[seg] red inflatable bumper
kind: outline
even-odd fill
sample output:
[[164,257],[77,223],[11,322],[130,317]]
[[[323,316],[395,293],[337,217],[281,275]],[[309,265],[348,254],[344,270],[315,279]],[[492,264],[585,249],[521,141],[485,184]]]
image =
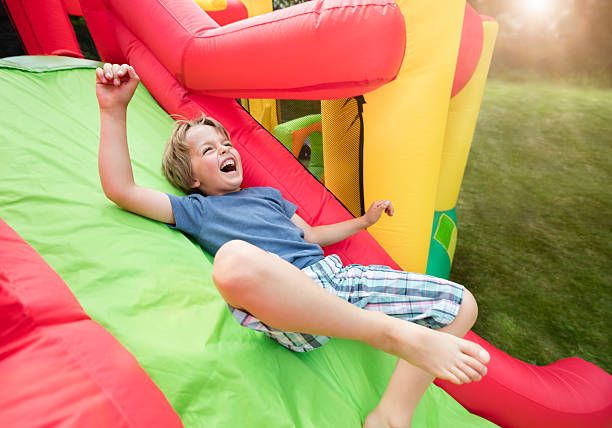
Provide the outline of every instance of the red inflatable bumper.
[[[115,33],[118,21],[139,39],[176,79],[189,90],[225,97],[238,98],[268,97],[302,99],[332,99],[359,95],[374,89],[391,80],[397,75],[403,58],[405,42],[405,27],[403,17],[396,4],[390,0],[341,0],[313,1],[240,21],[220,27],[192,1],[176,0],[153,2],[146,0],[134,0],[128,4],[113,0],[82,1],[83,11],[101,56],[106,62],[122,62],[124,56]],[[147,11],[145,17],[134,10]],[[278,62],[279,52],[283,57],[283,61]]]
[[103,327],[89,318],[64,282],[29,245],[18,236],[5,222],[0,219],[0,401],[0,427],[78,426],[83,427],[181,427],[182,423],[164,396],[130,353]]
[[612,377],[600,368],[580,358],[567,358],[545,366],[535,366],[516,359],[496,348],[472,332],[468,332],[465,338],[480,344],[492,355],[487,374],[479,383],[459,385],[437,380],[436,383],[448,392],[470,411],[494,422],[503,427],[515,428],[553,427],[558,428],[612,428]]

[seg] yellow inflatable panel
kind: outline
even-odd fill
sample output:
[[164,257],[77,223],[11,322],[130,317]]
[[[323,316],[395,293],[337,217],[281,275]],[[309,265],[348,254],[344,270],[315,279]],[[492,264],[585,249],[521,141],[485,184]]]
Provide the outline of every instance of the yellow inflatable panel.
[[239,0],[244,4],[247,9],[249,17],[251,17],[267,13],[272,11],[273,7],[272,0]]
[[436,211],[445,211],[454,208],[457,202],[461,185],[476,124],[498,29],[498,24],[494,21],[484,21],[483,26],[484,31],[483,38],[483,46],[481,56],[473,75],[466,85],[456,96],[451,99],[450,103],[442,156],[437,198],[435,205]]
[[278,113],[279,111],[277,104],[279,103],[274,99],[245,99],[241,103],[257,121],[267,130],[272,133],[274,129],[279,123]]
[[390,199],[395,207],[395,217],[384,217],[369,230],[403,269],[416,272],[425,272],[434,211],[450,96],[461,35],[465,5],[465,0],[432,1],[428,0],[397,0],[406,21],[407,43],[405,57],[397,79],[381,88],[365,95],[364,113],[363,184],[365,206],[378,199]]
[[194,0],[198,6],[202,9],[206,11],[211,11],[224,10],[227,8],[227,4],[226,0]]

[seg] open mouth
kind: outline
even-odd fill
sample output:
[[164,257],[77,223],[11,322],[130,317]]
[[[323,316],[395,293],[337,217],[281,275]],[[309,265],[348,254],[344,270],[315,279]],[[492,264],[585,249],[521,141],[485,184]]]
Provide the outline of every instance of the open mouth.
[[220,169],[222,172],[227,173],[236,171],[236,164],[234,160],[232,159],[227,159],[221,164]]

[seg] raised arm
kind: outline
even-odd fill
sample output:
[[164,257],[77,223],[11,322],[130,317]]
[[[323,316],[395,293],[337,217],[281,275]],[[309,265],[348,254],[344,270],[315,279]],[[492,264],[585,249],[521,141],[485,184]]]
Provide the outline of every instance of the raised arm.
[[323,247],[340,241],[376,223],[384,211],[390,216],[393,216],[394,210],[390,201],[386,200],[373,202],[367,212],[362,216],[338,223],[313,227],[309,225],[300,217],[296,213],[290,220],[304,231],[304,239],[308,242],[314,243]]
[[126,118],[128,105],[138,84],[139,79],[133,68],[125,64],[120,66],[116,64],[112,65],[107,63],[101,68],[96,68],[96,92],[100,109],[100,141],[98,162],[101,182],[105,195],[111,200],[124,209],[149,218],[166,223],[174,224],[174,218],[170,201],[167,195],[159,191],[136,185],[134,181],[127,141]]

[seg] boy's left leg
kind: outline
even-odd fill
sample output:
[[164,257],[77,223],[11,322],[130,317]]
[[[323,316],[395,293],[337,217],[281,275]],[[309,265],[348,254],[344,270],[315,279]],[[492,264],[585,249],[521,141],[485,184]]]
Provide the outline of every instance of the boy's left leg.
[[[245,242],[230,241],[219,249],[215,257],[213,272],[213,280],[226,302],[235,308],[242,309],[275,329],[288,331],[358,340],[401,358],[433,375],[458,384],[464,382],[457,375],[458,371],[462,373],[467,364],[483,375],[490,356],[480,345],[372,310],[365,310],[325,290],[302,271],[285,261]],[[457,313],[460,300],[456,304],[453,314]],[[473,375],[473,371],[463,373],[468,377]]]
[[[434,379],[432,375],[410,364],[403,360],[399,359],[382,399],[374,410],[369,414],[364,422],[364,428],[387,427],[399,427],[406,428],[410,427],[414,412],[423,395]],[[477,305],[474,298],[470,292],[465,290],[463,300],[459,311],[453,322],[446,326],[439,329],[438,331],[450,334],[459,337],[463,337],[475,323],[477,316]],[[466,371],[473,371],[473,379],[478,380],[482,377],[476,370],[466,367]],[[464,382],[472,381],[462,373],[457,372],[456,376]]]

